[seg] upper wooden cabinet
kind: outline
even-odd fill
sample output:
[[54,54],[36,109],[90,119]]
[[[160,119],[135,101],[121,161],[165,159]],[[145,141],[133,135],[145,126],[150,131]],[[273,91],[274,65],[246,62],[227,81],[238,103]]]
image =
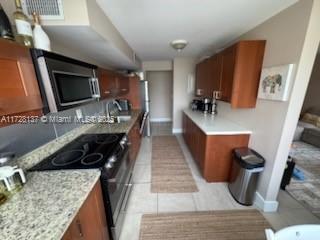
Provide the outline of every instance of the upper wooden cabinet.
[[113,71],[100,68],[98,70],[98,76],[100,87],[100,91],[101,97],[102,99],[106,98],[115,97],[121,96],[128,93],[129,91],[129,77],[123,75]]
[[220,77],[221,75],[220,82],[221,100],[229,102],[231,102],[232,93],[232,89],[234,80],[235,67],[236,55],[236,46],[231,46],[223,51],[222,53],[218,55],[221,59],[222,65],[221,63],[221,68],[220,70],[221,72]]
[[129,77],[125,76],[124,77],[123,75],[119,77],[119,91],[120,89],[119,95],[123,95],[129,92]]
[[199,96],[206,96],[206,94],[205,90],[206,86],[205,86],[209,79],[208,80],[207,67],[208,63],[206,59],[196,65],[196,95]]
[[102,193],[100,182],[97,182],[95,186],[90,194],[68,228],[63,237],[62,240],[79,240],[106,240],[110,239],[107,228],[107,223],[106,219]]
[[141,109],[140,89],[140,78],[137,76],[132,76],[128,78],[129,88],[129,92],[121,97],[121,98],[125,98],[129,100],[131,103],[133,109]]
[[221,52],[197,64],[196,69],[196,95],[207,97],[211,97],[213,91],[221,91],[221,100],[228,102],[230,102],[233,108],[255,108],[257,96],[260,77],[266,41],[262,40],[253,40],[251,41],[241,41],[227,48]]
[[28,48],[21,46],[16,43],[6,40],[0,39],[0,116],[9,115],[41,115],[43,106],[36,76],[30,52]]

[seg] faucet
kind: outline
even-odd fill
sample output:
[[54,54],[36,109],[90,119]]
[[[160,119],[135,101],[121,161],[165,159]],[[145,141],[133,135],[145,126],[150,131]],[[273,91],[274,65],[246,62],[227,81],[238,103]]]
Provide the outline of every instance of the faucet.
[[113,99],[113,100],[108,101],[106,104],[106,117],[109,118],[110,118],[110,114],[109,105],[111,102],[114,106],[115,104],[120,112],[122,109],[118,102],[117,101]]

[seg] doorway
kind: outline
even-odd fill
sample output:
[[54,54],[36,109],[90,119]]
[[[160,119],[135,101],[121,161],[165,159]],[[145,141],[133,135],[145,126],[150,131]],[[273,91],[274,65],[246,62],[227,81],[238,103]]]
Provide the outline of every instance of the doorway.
[[282,189],[285,189],[293,198],[319,218],[320,218],[320,97],[319,93],[320,89],[320,46],[313,66],[313,68],[308,88],[305,97],[298,124],[296,128],[294,137],[288,159],[287,167],[286,171],[288,179],[290,179],[290,185],[284,187],[285,177],[283,178],[282,185]]
[[150,107],[150,111],[151,131],[153,136],[158,135],[172,135],[172,120],[173,98],[173,71],[146,71],[146,78],[149,82]]

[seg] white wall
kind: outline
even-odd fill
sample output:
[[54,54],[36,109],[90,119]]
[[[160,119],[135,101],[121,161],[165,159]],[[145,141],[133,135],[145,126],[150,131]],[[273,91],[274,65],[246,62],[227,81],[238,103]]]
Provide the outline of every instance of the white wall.
[[[231,109],[229,104],[220,102],[218,108],[218,112],[225,117],[230,119],[254,131],[250,139],[249,146],[263,155],[266,159],[266,166],[258,185],[257,204],[266,211],[273,211],[277,209],[277,204],[276,200],[280,183],[288,154],[294,131],[302,104],[304,95],[310,75],[313,62],[319,41],[319,29],[316,29],[316,21],[320,21],[320,11],[319,7],[320,1],[315,1],[314,11],[311,15],[313,4],[313,0],[303,0],[288,8],[263,23],[247,33],[240,37],[240,39],[266,39],[267,41],[263,67],[292,63],[297,64],[297,71],[295,76],[293,89],[290,100],[286,102],[259,100],[255,109],[247,109],[239,110]],[[317,36],[313,35],[316,31]],[[312,16],[310,23],[310,15]]]
[[194,78],[195,72],[195,67],[197,60],[196,58],[175,58],[173,62],[173,132],[176,133],[182,132],[182,110],[189,107],[189,105],[193,97],[193,92],[187,92],[188,86],[188,75],[191,74]]
[[51,45],[52,51],[60,54],[86,62],[97,65],[97,66],[102,67],[109,69],[113,69],[107,64],[92,58],[92,56],[88,56],[78,49],[73,49],[64,45],[64,44],[57,41],[56,40],[54,37],[51,37]]
[[149,82],[150,109],[150,115],[151,121],[156,122],[163,122],[172,120],[172,115],[173,81],[172,71],[147,71],[146,78]]
[[169,71],[173,70],[173,64],[171,60],[166,60],[168,61],[143,61],[142,63],[142,67],[143,71]]
[[302,113],[306,111],[311,108],[314,108],[318,110],[320,109],[320,94],[319,96],[320,88],[320,53],[317,54],[316,60],[314,64],[312,73],[307,91],[302,110]]

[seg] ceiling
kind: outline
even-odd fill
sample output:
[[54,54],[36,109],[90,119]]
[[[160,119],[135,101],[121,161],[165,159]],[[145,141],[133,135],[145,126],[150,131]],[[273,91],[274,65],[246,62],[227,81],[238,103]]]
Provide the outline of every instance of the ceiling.
[[[217,50],[236,38],[297,1],[297,0],[205,0],[101,0],[97,0],[98,3],[124,38],[142,60],[166,60],[171,59],[177,56],[192,56],[199,57],[203,55],[207,52]],[[168,44],[175,39],[186,39],[189,43],[185,50],[179,53],[172,49]]]

